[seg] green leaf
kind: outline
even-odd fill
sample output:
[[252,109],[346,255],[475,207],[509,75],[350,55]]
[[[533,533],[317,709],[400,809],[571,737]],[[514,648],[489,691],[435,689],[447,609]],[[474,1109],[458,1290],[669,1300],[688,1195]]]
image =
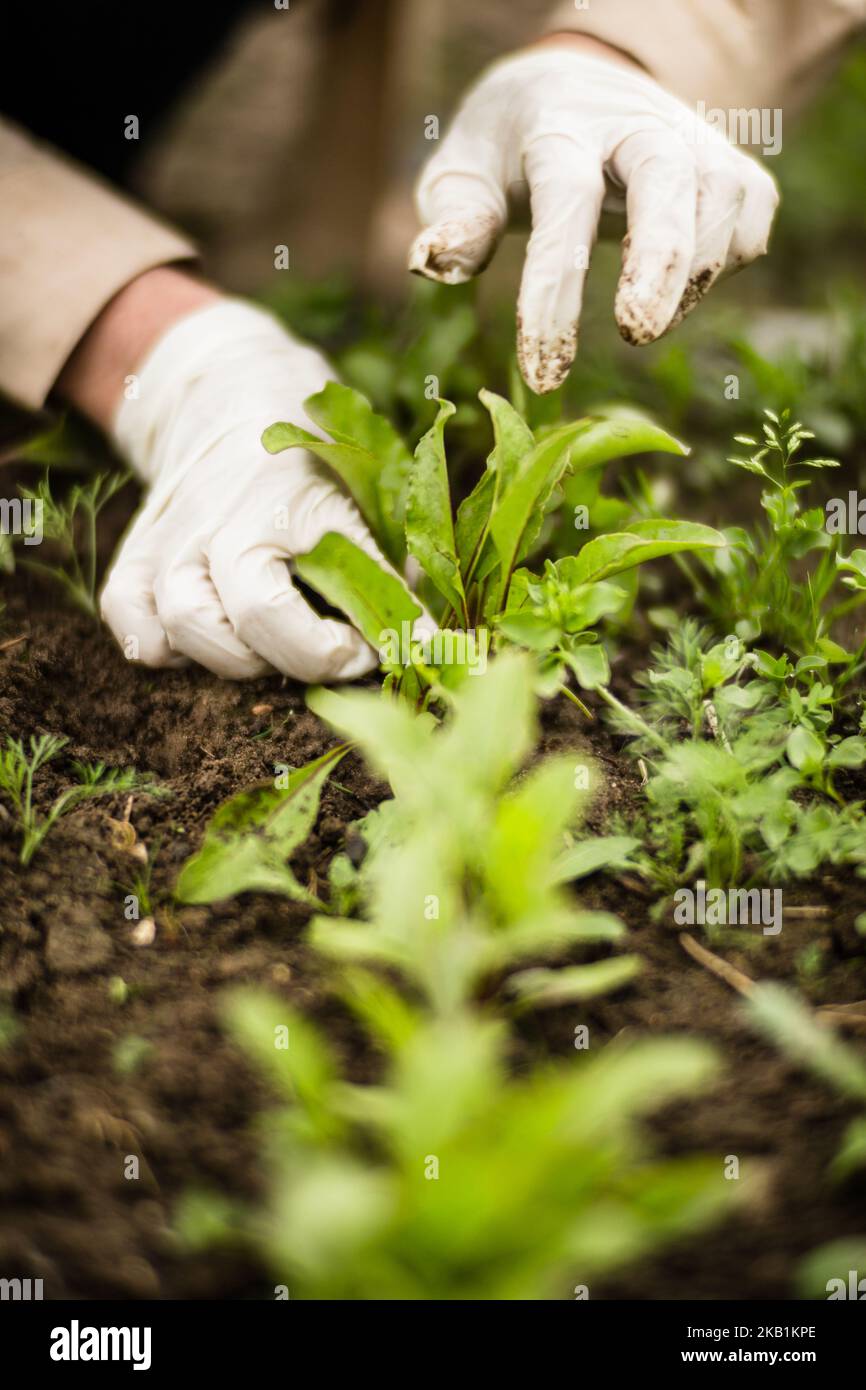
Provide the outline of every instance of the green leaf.
[[581,966],[568,967],[561,969],[537,968],[524,971],[510,977],[508,987],[519,996],[521,1004],[535,1007],[556,1006],[572,1002],[579,1002],[618,990],[631,983],[641,971],[643,963],[639,956],[631,955],[612,958]]
[[844,1181],[853,1173],[866,1168],[866,1117],[859,1117],[853,1121],[844,1134],[841,1148],[832,1160],[831,1171],[834,1178],[838,1181]]
[[790,762],[798,771],[811,772],[820,767],[824,758],[824,747],[816,735],[803,724],[796,726],[789,735],[786,744],[786,753]]
[[444,440],[444,426],[456,410],[450,402],[442,401],[434,424],[421,439],[415,452],[415,462],[410,481],[406,518],[406,535],[409,552],[417,559],[436,588],[468,627],[465,596],[457,554]]
[[496,474],[488,469],[482,476],[474,489],[460,504],[457,511],[455,531],[455,541],[461,573],[467,586],[476,571],[488,537],[488,530],[496,493]]
[[684,551],[725,548],[725,537],[713,528],[697,523],[663,520],[647,520],[632,523],[628,532],[601,536],[587,543],[575,557],[567,557],[556,564],[557,572],[565,582],[576,584],[608,578],[651,559]]
[[422,611],[400,579],[388,572],[350,539],[338,533],[330,532],[324,535],[311,552],[295,558],[295,566],[299,575],[333,606],[343,611],[372,647],[380,652],[389,632],[401,639],[403,622],[409,624],[409,632]]
[[262,444],[271,454],[293,447],[303,447],[327,464],[341,479],[354,499],[384,552],[395,566],[400,567],[405,559],[403,524],[405,501],[412,460],[409,450],[387,420],[373,411],[369,401],[359,393],[336,382],[329,382],[323,390],[307,399],[304,406],[308,414],[335,442],[323,441],[305,429],[290,423],[277,423],[264,430]]
[[847,557],[837,556],[835,561],[839,570],[851,572],[843,578],[843,582],[850,588],[866,591],[866,548],[853,550]]
[[524,460],[536,445],[532,431],[517,410],[504,398],[483,388],[479,393],[479,398],[491,417],[494,433],[494,448],[488,462],[488,469],[495,474],[497,482],[497,495],[504,495],[520,472]]
[[830,749],[827,760],[830,767],[858,768],[866,764],[866,738],[859,736],[852,736],[843,739]]
[[620,407],[613,407],[611,414],[602,418],[590,418],[584,431],[579,435],[571,454],[572,469],[577,473],[617,459],[640,453],[661,452],[685,456],[691,452],[687,446],[659,427],[649,418],[636,411]]
[[587,421],[579,421],[552,431],[540,442],[524,460],[520,472],[507,492],[502,497],[490,521],[490,532],[500,563],[500,578],[496,593],[491,600],[493,612],[501,608],[513,569],[528,552],[540,532],[545,506],[569,465],[571,445],[587,427]]
[[818,639],[817,646],[819,652],[829,664],[848,664],[852,659],[852,654],[848,652],[839,644],[829,638],[823,637]]
[[819,1024],[813,1012],[792,992],[777,984],[762,984],[755,987],[745,1005],[748,1014],[758,1029],[778,1046],[798,1065],[820,1077],[844,1096],[866,1101],[866,1065],[857,1052],[842,1042],[832,1030]]
[[367,690],[335,690],[323,688],[312,688],[307,690],[306,701],[310,709],[349,740],[359,742],[368,761],[378,774],[388,779],[395,791],[404,791],[408,797],[430,791],[425,774],[437,770],[432,748],[432,716],[419,717],[402,702],[382,698],[379,693]]
[[543,613],[530,610],[509,612],[497,618],[497,630],[511,642],[533,651],[545,652],[551,650],[559,640],[561,635],[560,628],[548,620]]
[[390,1051],[394,1051],[406,1044],[416,1030],[419,1020],[418,1013],[395,988],[377,975],[358,967],[349,966],[341,972],[340,995],[371,1034]]
[[336,1078],[334,1061],[322,1037],[302,1014],[277,996],[258,989],[242,988],[231,991],[222,1002],[223,1017],[234,1040],[269,1078],[288,1096],[306,1103],[323,1101]]
[[[866,1267],[866,1233],[843,1238],[812,1250],[802,1261],[797,1276],[798,1292],[802,1298],[813,1300],[830,1298],[845,1299],[851,1298],[862,1299],[863,1291],[859,1285]],[[855,1272],[853,1291],[851,1285],[851,1271]]]
[[560,883],[585,877],[603,868],[613,867],[620,868],[629,867],[629,856],[642,843],[638,839],[626,836],[594,837],[574,845],[558,858],[554,868],[555,882]]
[[175,889],[175,898],[185,903],[210,903],[253,890],[282,893],[296,900],[320,906],[316,898],[300,885],[286,862],[293,851],[305,841],[316,820],[321,792],[328,775],[348,750],[339,746],[312,762],[287,774],[287,786],[282,789],[269,782],[243,792],[220,805],[208,825],[201,849],[183,864]]
[[553,917],[567,902],[553,893],[554,863],[564,829],[574,822],[583,796],[575,786],[573,757],[569,756],[547,759],[525,776],[516,787],[499,801],[484,845],[479,847],[479,859],[485,882],[485,890],[498,922],[514,922],[521,918]]
[[592,690],[608,684],[610,680],[610,668],[606,652],[603,646],[595,644],[564,648],[562,652],[562,657],[572,671],[578,683],[583,689]]
[[506,493],[520,469],[523,460],[533,449],[535,442],[532,432],[521,416],[508,401],[492,392],[483,389],[478,396],[491,416],[494,432],[494,448],[488,459],[486,471],[473,491],[458,507],[456,531],[458,553],[465,585],[476,573],[479,580],[485,578],[497,562],[496,550],[489,538],[489,523],[499,499]]

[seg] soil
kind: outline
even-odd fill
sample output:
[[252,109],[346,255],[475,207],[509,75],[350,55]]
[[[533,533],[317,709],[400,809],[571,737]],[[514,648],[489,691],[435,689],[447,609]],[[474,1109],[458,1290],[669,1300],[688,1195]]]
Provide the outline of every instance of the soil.
[[[0,816],[0,1003],[16,1027],[0,1053],[0,1274],[44,1279],[45,1298],[177,1299],[273,1297],[265,1272],[244,1255],[186,1253],[171,1230],[176,1201],[191,1188],[210,1188],[247,1200],[262,1182],[250,1126],[271,1097],[226,1037],[219,1021],[223,992],[242,983],[264,986],[308,1012],[326,1029],[353,1080],[371,1079],[379,1062],[330,993],[326,969],[303,944],[307,909],[258,893],[207,908],[173,906],[170,885],[220,800],[273,773],[274,763],[302,764],[330,747],[334,738],[304,706],[302,689],[276,676],[241,685],[221,682],[200,669],[155,674],[127,664],[107,633],[62,606],[42,583],[20,573],[7,585],[5,637],[26,633],[27,640],[0,653],[0,734],[65,733],[70,744],[38,778],[38,803],[47,805],[62,787],[71,758],[151,771],[173,792],[169,799],[134,796],[130,820],[150,856],[157,933],[152,946],[135,946],[123,907],[142,865],[113,843],[109,821],[124,816],[125,796],[87,804],[61,821],[23,872],[12,822]],[[629,989],[578,1010],[572,1005],[524,1017],[514,1052],[517,1070],[547,1053],[573,1057],[574,1026],[586,1022],[594,1043],[630,1031],[698,1034],[716,1044],[724,1064],[719,1083],[695,1101],[668,1107],[651,1122],[657,1146],[663,1153],[705,1152],[739,1156],[741,1172],[760,1171],[759,1196],[734,1219],[591,1290],[592,1297],[740,1299],[792,1298],[798,1260],[818,1244],[866,1230],[866,1192],[861,1182],[833,1187],[825,1176],[852,1109],[765,1046],[745,1025],[737,995],[685,954],[673,928],[650,918],[650,900],[629,883],[591,881],[583,899],[621,914],[632,929],[626,949],[642,954],[646,969]],[[830,907],[830,916],[793,921],[777,939],[756,938],[723,954],[748,974],[800,983],[818,1004],[866,998],[866,965],[852,922],[866,907],[866,883],[839,872],[786,894],[786,901]],[[639,796],[638,773],[615,737],[562,701],[544,711],[542,749],[590,749],[608,771],[604,803],[592,813],[595,823]],[[343,844],[346,826],[376,802],[384,792],[353,754],[326,789],[315,832],[293,863],[302,881],[324,880],[330,856]],[[116,538],[131,503],[118,499],[104,529],[108,544]],[[140,1158],[139,1179],[124,1176],[129,1154]],[[805,948],[821,967],[804,976]]]

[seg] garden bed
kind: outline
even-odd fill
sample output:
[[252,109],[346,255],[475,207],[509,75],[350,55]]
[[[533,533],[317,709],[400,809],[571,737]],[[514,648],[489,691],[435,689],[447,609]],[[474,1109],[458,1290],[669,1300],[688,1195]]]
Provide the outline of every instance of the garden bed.
[[[168,799],[134,795],[129,818],[149,856],[156,934],[151,946],[135,946],[123,907],[142,864],[116,843],[116,827],[128,808],[125,794],[86,804],[60,822],[24,871],[10,820],[0,821],[0,970],[6,1037],[0,1060],[0,1269],[45,1280],[46,1298],[232,1298],[273,1296],[268,1272],[247,1254],[187,1252],[172,1230],[176,1203],[188,1191],[204,1188],[251,1200],[262,1190],[252,1122],[272,1098],[265,1083],[225,1035],[220,999],[239,982],[264,987],[321,1023],[352,1081],[376,1080],[381,1058],[329,989],[330,969],[303,942],[309,910],[280,897],[255,893],[209,907],[173,904],[170,888],[218,803],[272,774],[275,763],[301,765],[333,746],[334,734],[305,707],[303,690],[276,676],[237,686],[197,669],[156,673],[127,665],[107,634],[55,602],[43,585],[21,574],[9,583],[6,632],[28,638],[0,654],[0,727],[17,738],[44,732],[68,736],[62,759],[45,770],[37,792],[44,805],[61,789],[66,758],[152,772],[172,793]],[[587,1024],[594,1043],[622,1033],[695,1034],[716,1044],[724,1063],[719,1082],[695,1098],[667,1106],[649,1122],[660,1154],[735,1155],[753,1183],[747,1205],[712,1229],[592,1286],[591,1297],[750,1299],[792,1297],[799,1260],[816,1246],[866,1229],[866,1192],[854,1182],[832,1188],[825,1177],[853,1108],[782,1058],[745,1023],[739,995],[685,953],[670,922],[651,920],[649,899],[633,880],[593,878],[579,887],[582,903],[618,913],[630,928],[626,948],[645,962],[639,979],[616,994],[521,1016],[509,1050],[515,1075],[549,1055],[573,1058],[575,1025]],[[827,909],[827,915],[795,919],[778,938],[722,953],[747,975],[803,986],[816,1003],[846,1003],[866,997],[866,966],[852,923],[866,905],[866,881],[831,869],[786,894],[786,901]],[[590,751],[605,769],[605,790],[590,816],[593,824],[640,799],[640,773],[617,737],[561,699],[544,706],[540,752]],[[315,831],[292,862],[299,880],[314,889],[326,883],[329,860],[344,845],[346,826],[376,804],[385,791],[352,753],[325,788]],[[113,503],[102,541],[108,550],[123,521],[124,502]],[[802,970],[807,948],[822,964],[811,983]],[[124,1176],[129,1155],[141,1160],[138,1179]]]

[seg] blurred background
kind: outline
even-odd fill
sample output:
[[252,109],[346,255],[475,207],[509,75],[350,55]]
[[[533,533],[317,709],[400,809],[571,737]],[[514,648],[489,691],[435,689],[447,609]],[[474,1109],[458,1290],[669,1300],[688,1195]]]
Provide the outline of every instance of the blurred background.
[[[577,363],[565,388],[551,397],[527,399],[514,369],[514,308],[526,233],[510,233],[478,284],[453,290],[410,278],[404,264],[417,223],[411,199],[414,179],[433,146],[425,136],[432,115],[444,131],[455,105],[475,75],[487,64],[543,32],[551,0],[504,6],[497,0],[287,0],[288,10],[264,0],[213,4],[190,52],[173,56],[164,39],[171,7],[154,5],[152,23],[119,32],[113,8],[100,0],[62,21],[83,38],[111,37],[117,61],[94,60],[100,76],[76,106],[84,79],[54,42],[41,89],[30,97],[27,123],[40,134],[47,89],[55,93],[54,106],[68,111],[66,146],[75,153],[76,130],[91,143],[108,110],[142,110],[141,140],[107,153],[103,170],[199,242],[206,273],[229,289],[257,297],[280,313],[294,330],[328,349],[343,377],[412,434],[432,419],[429,378],[461,407],[456,423],[469,453],[486,452],[476,394],[481,385],[512,394],[535,426],[616,399],[647,408],[701,449],[682,479],[705,511],[720,484],[731,437],[762,407],[792,406],[817,433],[823,450],[854,460],[866,415],[866,267],[862,162],[866,139],[866,46],[851,49],[837,75],[799,120],[785,114],[781,154],[765,161],[781,185],[782,203],[770,256],[717,288],[683,327],[650,348],[633,349],[620,342],[612,314],[620,251],[616,241],[601,242],[593,255]],[[179,99],[157,100],[138,74],[166,60],[168,82],[182,59],[192,73]],[[287,248],[289,268],[274,268],[278,247]],[[16,109],[29,100],[23,83]]]

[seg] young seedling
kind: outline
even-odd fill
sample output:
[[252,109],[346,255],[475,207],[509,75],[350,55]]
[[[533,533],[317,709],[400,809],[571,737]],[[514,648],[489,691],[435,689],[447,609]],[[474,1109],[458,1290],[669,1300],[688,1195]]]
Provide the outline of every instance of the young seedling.
[[[762,479],[765,485],[760,500],[768,524],[748,529],[737,527],[726,530],[728,549],[705,560],[710,582],[706,582],[683,561],[683,567],[722,631],[733,632],[749,643],[762,635],[798,656],[821,656],[830,662],[856,669],[866,646],[855,655],[845,651],[832,637],[833,626],[843,614],[866,600],[866,588],[859,590],[856,565],[838,559],[836,538],[826,528],[823,508],[801,509],[799,493],[809,485],[809,477],[796,476],[799,469],[822,470],[839,467],[837,459],[799,456],[804,443],[815,436],[785,410],[778,414],[766,409],[759,437],[743,434],[734,437],[746,452],[729,457],[729,463]],[[833,603],[832,596],[843,566],[851,570],[853,597],[844,603]],[[797,577],[807,556],[804,578]]]
[[45,814],[40,814],[34,805],[34,778],[41,768],[58,756],[69,740],[65,737],[43,734],[38,737],[31,735],[27,750],[22,741],[7,737],[6,744],[0,751],[0,789],[10,804],[21,836],[20,863],[27,866],[57,821],[85,800],[122,792],[141,791],[158,795],[160,789],[131,769],[124,770],[108,769],[101,763],[91,765],[74,762],[71,769],[78,781],[59,795]]
[[43,537],[58,544],[61,558],[57,565],[50,565],[32,558],[29,551],[19,551],[19,563],[45,575],[61,587],[74,604],[95,620],[98,615],[96,595],[97,583],[97,518],[107,503],[128,481],[130,474],[99,474],[87,483],[72,486],[61,503],[53,498],[47,471],[36,490],[20,487],[21,496],[40,509]]
[[210,903],[248,891],[274,892],[321,909],[323,903],[299,883],[287,862],[294,851],[307,839],[315,823],[321,794],[327,778],[348,750],[345,746],[333,749],[307,765],[282,774],[273,781],[245,791],[221,804],[208,824],[201,848],[183,864],[175,889],[175,898],[184,903]]
[[[525,963],[559,955],[576,943],[618,942],[625,936],[624,924],[608,913],[582,910],[562,885],[573,875],[561,859],[566,831],[579,822],[590,798],[576,777],[574,755],[550,758],[515,780],[534,743],[534,665],[525,653],[507,652],[493,659],[484,675],[466,681],[448,698],[448,712],[441,727],[428,715],[419,717],[402,702],[383,701],[371,692],[310,691],[309,706],[343,736],[356,741],[375,772],[389,779],[395,799],[365,823],[368,848],[358,887],[362,919],[315,918],[309,936],[316,949],[340,961],[351,960],[398,970],[435,1011],[446,1012],[473,997],[483,978]],[[349,878],[344,872],[339,886],[343,901],[351,901]]]
[[282,1104],[266,1121],[266,1188],[262,1206],[250,1210],[201,1193],[188,1195],[178,1218],[182,1237],[196,1249],[235,1243],[254,1252],[295,1297],[321,1299],[511,1300],[574,1297],[576,1287],[637,1257],[728,1212],[740,1185],[718,1181],[718,1160],[700,1155],[661,1159],[650,1154],[641,1118],[663,1102],[699,1093],[711,1081],[715,1061],[705,1045],[691,1039],[650,1039],[597,1050],[568,1062],[521,1067],[518,1079],[509,1063],[508,1034],[494,1018],[458,1009],[446,1018],[425,1018],[386,982],[354,968],[342,978],[340,993],[385,1058],[385,1075],[378,1085],[351,1084],[326,1038],[302,1015],[265,993],[237,992],[228,1001],[226,1016],[231,1036],[267,1078]]
[[[456,407],[441,400],[437,416],[412,455],[390,426],[353,390],[333,383],[304,404],[309,414],[332,438],[325,442],[291,424],[276,424],[264,432],[263,443],[272,452],[304,446],[334,468],[350,491],[389,560],[399,567],[408,553],[424,575],[419,590],[440,631],[422,634],[415,626],[421,614],[399,577],[382,570],[348,539],[330,534],[296,564],[301,577],[353,621],[382,658],[386,686],[423,708],[435,688],[459,686],[479,649],[512,643],[538,653],[540,684],[551,694],[571,674],[589,690],[608,680],[606,656],[591,628],[606,614],[621,608],[626,595],[600,582],[658,556],[725,545],[724,537],[708,527],[673,521],[641,521],[628,531],[598,538],[539,577],[518,566],[537,549],[547,515],[558,505],[565,476],[598,469],[608,460],[648,450],[685,454],[683,445],[634,412],[587,418],[535,433],[504,398],[483,390],[478,395],[491,418],[495,443],[480,481],[455,510],[443,435]],[[471,648],[444,641],[443,630],[475,634]],[[397,655],[390,644],[400,637]]]
[[617,705],[614,725],[632,739],[630,750],[649,769],[645,787],[648,809],[628,829],[641,838],[646,848],[635,856],[639,869],[665,893],[699,874],[715,887],[736,885],[747,867],[752,880],[811,874],[822,862],[859,863],[864,857],[866,822],[859,804],[845,807],[834,783],[839,770],[866,765],[866,741],[861,733],[842,737],[833,728],[836,700],[825,657],[778,658],[763,650],[751,651],[733,635],[716,644],[707,630],[688,620],[664,647],[652,648],[652,666],[636,678],[642,693],[641,714]]

